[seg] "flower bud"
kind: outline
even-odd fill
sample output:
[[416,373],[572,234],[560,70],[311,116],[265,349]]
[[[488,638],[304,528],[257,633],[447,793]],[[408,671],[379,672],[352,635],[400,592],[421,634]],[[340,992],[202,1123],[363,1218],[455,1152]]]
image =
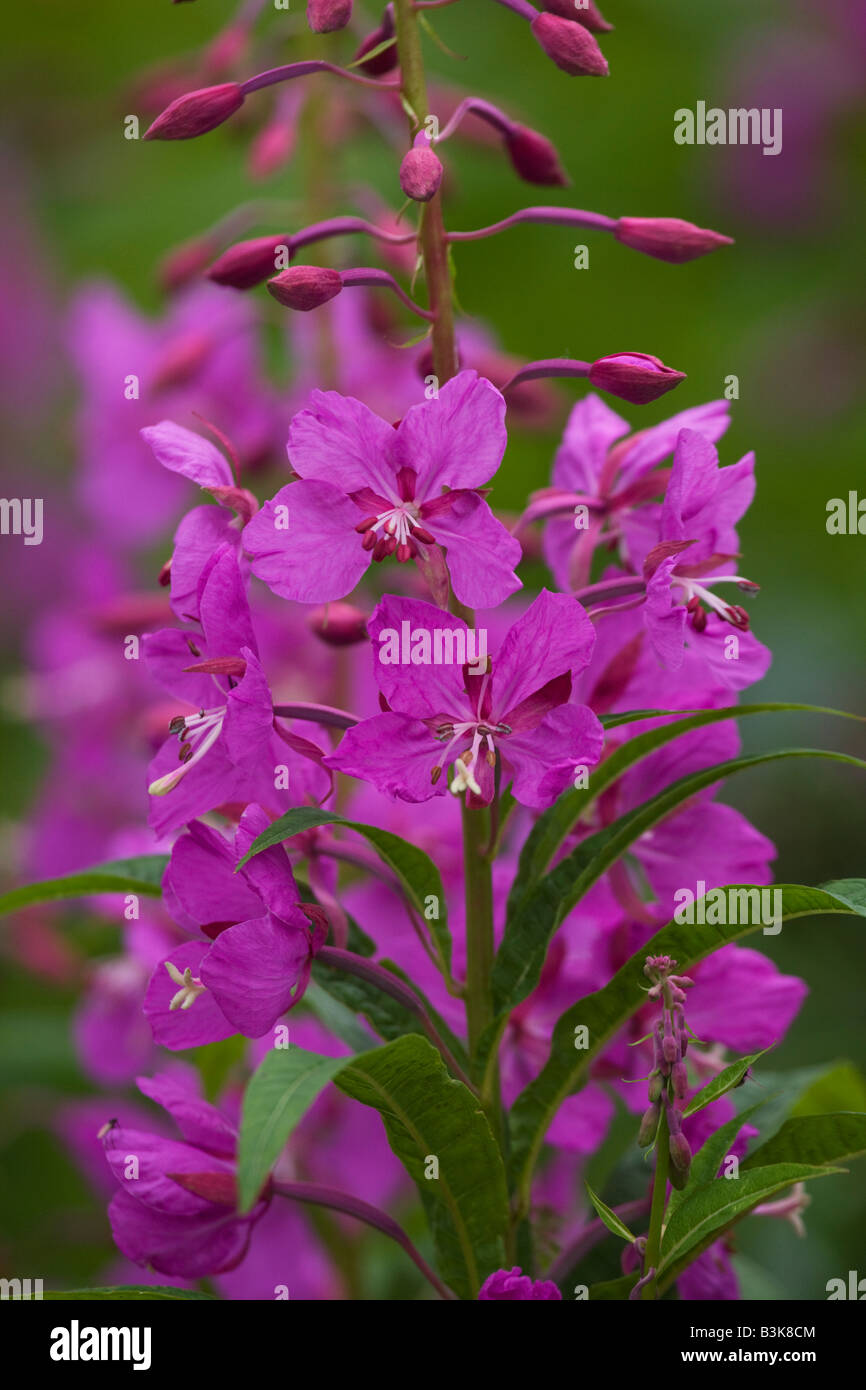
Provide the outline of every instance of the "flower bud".
[[361,63],[365,54],[372,52],[382,44],[395,37],[395,29],[393,17],[393,7],[389,4],[385,9],[381,24],[365,38],[355,53],[354,62],[365,73],[370,76],[382,76],[393,70],[398,62],[398,51],[395,42],[374,57]]
[[589,380],[593,386],[634,404],[646,404],[661,397],[685,379],[685,374],[665,366],[657,357],[640,353],[620,353],[607,356],[593,363],[589,372]]
[[725,246],[733,244],[733,239],[708,229],[704,229],[678,218],[634,218],[627,217],[619,219],[614,229],[614,236],[624,245],[658,259],[674,264],[685,263]]
[[614,26],[605,20],[593,0],[542,0],[542,8],[550,13],[575,22],[594,32],[608,32],[613,30]]
[[345,28],[351,19],[352,11],[352,0],[307,0],[307,19],[309,27],[315,33],[329,33]]
[[669,1138],[669,1151],[672,1165],[679,1174],[688,1174],[691,1162],[691,1151],[688,1141],[680,1131],[676,1134],[671,1134]]
[[174,100],[155,120],[143,136],[144,140],[159,139],[189,139],[203,134],[219,126],[240,108],[244,100],[244,92],[238,83],[229,82],[188,93]]
[[207,273],[209,279],[220,285],[242,290],[250,289],[268,279],[276,269],[275,259],[279,248],[290,249],[289,237],[277,235],[250,239],[240,242],[229,248],[213,262]]
[[366,615],[358,608],[345,602],[331,602],[313,610],[308,616],[307,621],[314,634],[327,644],[334,647],[342,647],[352,645],[367,640]]
[[684,1061],[678,1061],[673,1064],[671,1075],[673,1093],[675,1097],[680,1098],[684,1097],[687,1093],[688,1089],[688,1070]]
[[514,124],[505,136],[506,147],[515,171],[525,181],[533,184],[551,186],[567,186],[569,179],[560,165],[558,153],[550,141],[536,131],[519,124]]
[[418,145],[409,150],[404,157],[400,167],[400,185],[405,196],[419,202],[428,202],[434,197],[440,186],[443,175],[443,166],[437,155],[428,146]]
[[664,1079],[659,1071],[651,1074],[648,1091],[648,1099],[654,1104],[658,1102],[661,1098],[664,1087]]
[[547,55],[560,69],[573,76],[581,75],[608,76],[608,64],[596,41],[590,32],[580,24],[548,13],[539,13],[531,23],[531,29],[536,40]]
[[306,312],[321,306],[338,295],[343,288],[341,274],[332,268],[304,265],[290,267],[268,282],[268,291],[282,305],[297,310]]
[[659,1120],[659,1106],[654,1104],[649,1106],[642,1116],[637,1143],[641,1147],[648,1147],[654,1142]]

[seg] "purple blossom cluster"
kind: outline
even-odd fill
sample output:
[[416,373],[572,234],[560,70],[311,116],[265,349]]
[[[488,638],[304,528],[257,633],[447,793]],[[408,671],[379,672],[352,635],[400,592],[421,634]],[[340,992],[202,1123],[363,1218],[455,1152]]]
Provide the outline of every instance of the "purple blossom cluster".
[[[402,142],[397,189],[418,208],[402,218],[361,189],[361,216],[334,216],[295,231],[237,239],[258,220],[243,207],[170,257],[161,273],[171,301],[156,321],[144,321],[111,285],[86,285],[71,309],[69,346],[80,380],[76,506],[82,516],[54,603],[31,623],[26,700],[51,749],[51,772],[33,815],[23,871],[40,878],[141,855],[166,855],[160,899],[91,899],[92,911],[124,926],[116,954],[85,972],[73,1033],[80,1066],[104,1095],[67,1105],[57,1126],[108,1206],[120,1259],[107,1281],[188,1285],[207,1277],[226,1299],[357,1297],[358,1226],[375,1206],[410,1210],[415,1192],[372,1110],[329,1088],[300,1119],[250,1209],[238,1207],[238,1138],[247,1079],[288,1027],[292,1045],[334,1059],[352,1051],[320,1008],[324,968],[422,998],[438,1039],[455,1038],[494,1127],[547,1064],[557,1018],[610,981],[670,919],[683,885],[771,884],[774,845],[708,783],[635,838],[558,921],[537,981],[501,1021],[493,1104],[475,1065],[493,1015],[478,1005],[522,872],[522,846],[541,818],[671,716],[726,709],[766,674],[771,653],[752,632],[738,526],[755,496],[754,457],[725,454],[730,402],[695,403],[637,430],[602,398],[611,395],[640,408],[686,379],[649,352],[612,352],[590,363],[557,357],[521,364],[453,308],[443,204],[446,141],[458,134],[501,147],[524,182],[561,187],[567,179],[550,142],[479,97],[431,92],[439,120],[432,138],[417,102],[417,7],[397,0],[370,34],[355,33],[355,66],[305,58],[238,81],[262,7],[249,4],[200,61],[207,85],[172,95],[146,132],[148,140],[197,138],[244,109],[253,124],[251,171],[272,173],[293,158],[311,78],[329,94],[326,120],[346,138],[365,115]],[[664,1115],[674,1188],[686,1187],[692,1154],[738,1112],[728,1094],[688,1117],[686,1100],[738,1055],[767,1049],[785,1037],[807,990],[760,951],[728,943],[677,976],[673,959],[650,957],[648,1000],[593,1057],[584,1088],[562,1098],[548,1128],[529,1213],[559,1252],[583,1238],[593,1218],[580,1178],[624,1107],[650,1145]],[[551,856],[550,869],[681,780],[738,757],[737,721],[729,718],[690,729],[633,762],[580,810]],[[673,217],[612,217],[566,208],[530,207],[471,236],[497,235],[517,221],[592,227],[631,249],[678,265],[720,248],[730,239]],[[502,0],[549,60],[568,76],[604,76],[609,25],[595,4]],[[545,486],[515,516],[496,506],[512,432],[549,427],[561,405],[552,377],[590,384],[570,412]],[[358,826],[424,851],[441,875],[454,951],[448,961],[432,928],[445,904],[421,914],[403,877]],[[737,1298],[726,1235],[678,1277],[680,1298]],[[479,1300],[559,1300],[542,1255],[536,1269],[483,1269]],[[263,282],[286,314],[280,327],[295,370],[277,390],[261,363],[262,302],[245,295]],[[306,16],[315,35],[356,29],[351,0],[310,0]],[[59,937],[51,910],[34,910],[30,965],[49,974]],[[234,1048],[230,1070],[205,1100],[196,1060],[219,1044]],[[327,244],[365,236],[383,266],[345,266]],[[427,280],[426,308],[399,281],[418,255]],[[422,341],[395,346],[408,317],[422,324]],[[330,1208],[325,1241],[303,1198]],[[285,815],[302,810],[309,821],[268,839]],[[487,967],[479,967],[479,919],[488,914]],[[744,1123],[728,1147],[741,1155],[754,1128]],[[321,266],[294,260],[310,246],[325,246]],[[650,1070],[649,1110],[638,1092]]]

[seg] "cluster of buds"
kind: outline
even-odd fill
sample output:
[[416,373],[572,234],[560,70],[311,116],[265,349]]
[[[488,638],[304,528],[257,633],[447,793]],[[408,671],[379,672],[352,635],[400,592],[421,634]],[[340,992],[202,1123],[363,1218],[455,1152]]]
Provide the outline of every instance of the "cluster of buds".
[[688,1044],[688,1035],[684,1012],[685,990],[694,983],[690,978],[672,973],[678,963],[669,956],[648,957],[643,972],[652,982],[648,992],[649,998],[662,1002],[662,1017],[653,1028],[654,1065],[649,1077],[649,1106],[642,1117],[638,1142],[643,1147],[648,1147],[656,1141],[663,1105],[665,1110],[670,1161],[669,1179],[674,1187],[681,1190],[687,1185],[691,1160],[691,1150],[682,1129],[682,1112],[688,1088],[688,1078],[685,1060]]

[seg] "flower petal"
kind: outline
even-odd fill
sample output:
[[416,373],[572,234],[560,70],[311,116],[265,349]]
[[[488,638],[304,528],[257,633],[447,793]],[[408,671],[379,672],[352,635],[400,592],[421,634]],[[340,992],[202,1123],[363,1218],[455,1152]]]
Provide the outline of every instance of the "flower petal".
[[341,599],[353,591],[371,561],[370,552],[363,549],[361,539],[355,528],[361,518],[358,508],[341,490],[328,481],[304,480],[283,488],[259,510],[243,530],[243,546],[252,558],[252,570],[278,596],[299,602],[320,603]]
[[462,371],[440,388],[437,397],[412,406],[402,420],[397,431],[393,454],[396,469],[407,466],[417,472],[416,500],[437,497],[443,488],[477,488],[487,482],[499,468],[507,442],[504,398],[492,384],[474,371]]

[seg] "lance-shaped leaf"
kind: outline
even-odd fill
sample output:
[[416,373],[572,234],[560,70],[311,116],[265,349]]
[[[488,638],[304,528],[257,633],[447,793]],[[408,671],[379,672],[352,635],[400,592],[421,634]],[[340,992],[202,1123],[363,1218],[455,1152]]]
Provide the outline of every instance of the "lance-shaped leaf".
[[0,896],[0,916],[20,910],[34,904],[65,899],[73,899],[102,894],[131,893],[154,897],[161,897],[161,880],[169,859],[164,855],[147,855],[134,858],[114,861],[55,879],[47,880],[14,889]]
[[841,1163],[866,1153],[866,1114],[851,1112],[836,1112],[827,1114],[791,1116],[776,1133],[746,1158],[741,1165],[741,1172],[787,1162],[799,1162],[817,1165]]
[[605,731],[643,720],[672,717],[674,722],[657,727],[629,739],[602,761],[593,771],[588,788],[567,790],[535,823],[521,851],[517,872],[509,896],[509,915],[544,873],[548,865],[587,808],[611,785],[632,767],[675,739],[691,731],[729,719],[739,719],[763,713],[796,712],[812,713],[859,720],[860,716],[827,708],[795,703],[764,702],[693,712],[685,716],[681,711],[646,710],[602,717]]
[[[391,832],[359,822],[347,820],[335,813],[312,807],[300,807],[287,812],[256,838],[238,868],[261,851],[314,827],[330,824],[342,826],[359,834],[367,840],[394,875],[416,913],[428,923],[446,978],[450,978],[452,942],[447,925],[447,907],[440,873],[432,860],[424,851]],[[436,898],[439,916],[428,920],[425,915],[427,899]]]
[[[725,888],[727,925],[670,922],[621,968],[605,988],[577,1002],[560,1017],[554,1028],[550,1056],[536,1079],[520,1094],[511,1110],[512,1161],[519,1186],[522,1210],[528,1208],[532,1172],[546,1132],[563,1100],[585,1082],[590,1063],[646,1000],[643,966],[648,955],[669,955],[676,959],[681,973],[720,947],[760,929],[760,922],[736,920],[741,886]],[[781,922],[814,915],[866,915],[866,880],[844,880],[813,888],[795,885],[777,886],[782,902]],[[588,1048],[577,1050],[574,1045],[576,1027],[586,1026],[590,1040]]]
[[585,840],[521,900],[506,922],[505,932],[494,963],[492,981],[496,1017],[481,1040],[479,1052],[483,1059],[492,1052],[509,1013],[537,987],[552,935],[570,910],[638,838],[682,806],[697,793],[740,771],[787,758],[823,758],[866,769],[866,762],[855,757],[826,750],[788,749],[728,760],[682,778]]
[[260,1192],[291,1133],[324,1088],[350,1059],[325,1057],[294,1046],[283,1049],[274,1048],[265,1057],[248,1084],[244,1095],[238,1153],[239,1210],[246,1213],[254,1206]]
[[683,1113],[688,1116],[698,1112],[725,1094],[743,1083],[749,1070],[757,1060],[767,1052],[769,1048],[737,1060],[727,1066],[689,1100]]
[[596,1212],[608,1230],[622,1239],[630,1243],[634,1243],[636,1237],[614,1211],[604,1203],[585,1181],[584,1186],[588,1196]]
[[737,1221],[759,1204],[765,1202],[792,1184],[841,1173],[843,1169],[799,1163],[782,1163],[743,1172],[735,1179],[718,1178],[698,1186],[676,1210],[665,1230],[662,1243],[662,1261],[658,1273],[658,1287],[661,1292],[682,1273],[685,1268]]
[[423,1038],[411,1035],[357,1057],[334,1078],[340,1090],[381,1112],[390,1146],[418,1186],[434,1239],[439,1274],[461,1299],[474,1299],[484,1278],[504,1264],[504,1235],[509,1216],[505,1173],[499,1149],[486,1118],[471,1091],[449,1076],[437,1051]]

